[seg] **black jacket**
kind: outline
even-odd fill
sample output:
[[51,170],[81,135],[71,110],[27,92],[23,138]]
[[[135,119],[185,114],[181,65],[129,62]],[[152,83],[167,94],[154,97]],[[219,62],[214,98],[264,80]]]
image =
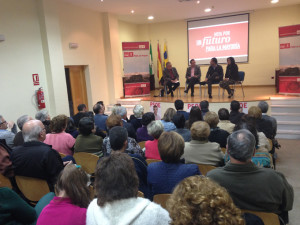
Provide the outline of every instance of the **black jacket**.
[[210,136],[209,134],[208,140],[211,142],[215,142],[219,144],[220,144],[221,149],[222,148],[226,148],[227,141],[227,137],[230,135],[227,131],[223,130],[218,127],[216,128],[211,129]]
[[218,78],[215,78],[221,80],[219,81],[223,80],[224,73],[223,70],[222,66],[218,65],[217,66],[214,70],[214,67],[212,66],[210,66],[207,72],[206,77],[207,78],[208,78],[214,74],[215,73],[217,73]]
[[175,67],[172,67],[172,71],[174,76],[174,79],[171,79],[171,76],[169,70],[166,68],[164,69],[163,74],[163,79],[166,83],[167,82],[171,80],[175,80],[175,79],[179,80],[179,76],[177,71]]
[[226,71],[225,78],[229,78],[230,80],[239,81],[239,79],[238,66],[235,64],[230,64],[232,65],[228,65],[226,69]]
[[244,114],[244,113],[237,112],[235,111],[231,111],[230,114],[229,119],[231,123],[237,124],[239,123],[241,119]]

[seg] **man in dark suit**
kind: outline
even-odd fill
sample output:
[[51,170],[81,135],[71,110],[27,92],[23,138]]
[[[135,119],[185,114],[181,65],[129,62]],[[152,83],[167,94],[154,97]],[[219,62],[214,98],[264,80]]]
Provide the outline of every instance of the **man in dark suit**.
[[175,91],[177,87],[181,86],[180,85],[179,80],[179,76],[175,67],[172,67],[172,66],[171,62],[167,62],[166,65],[166,67],[163,72],[163,77],[164,85],[167,85],[169,90],[167,94],[170,93],[171,93],[171,96],[174,97],[173,91]]
[[200,67],[196,65],[196,61],[193,59],[191,59],[190,62],[191,66],[187,68],[186,75],[186,83],[188,84],[188,88],[183,92],[188,93],[189,89],[191,89],[191,95],[193,98],[194,94],[194,85],[200,83],[201,73]]
[[231,112],[230,113],[229,119],[231,123],[236,124],[238,124],[239,123],[241,119],[244,114],[243,112],[240,112],[240,102],[235,100],[233,100],[230,105]]
[[85,104],[79,104],[77,108],[78,109],[78,113],[77,114],[73,116],[73,120],[76,127],[78,127],[80,119],[87,116],[87,108]]
[[212,58],[210,62],[210,66],[206,75],[206,77],[205,82],[201,82],[202,86],[203,84],[207,84],[208,86],[208,92],[209,98],[212,98],[212,84],[217,84],[224,79],[223,78],[224,75],[222,66],[218,65],[217,59],[216,58]]

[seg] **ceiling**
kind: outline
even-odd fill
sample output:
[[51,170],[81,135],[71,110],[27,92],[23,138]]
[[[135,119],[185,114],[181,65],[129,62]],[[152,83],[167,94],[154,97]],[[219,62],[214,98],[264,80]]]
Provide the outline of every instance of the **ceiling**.
[[[138,24],[163,22],[170,21],[203,17],[231,13],[275,7],[285,6],[289,5],[300,4],[300,0],[279,0],[279,3],[271,5],[270,0],[201,0],[198,5],[196,0],[103,0],[103,2],[100,0],[65,0],[63,1],[101,12],[106,12],[118,15],[121,20]],[[208,13],[204,13],[204,8],[213,7],[212,11]],[[150,21],[146,18],[150,15],[154,16],[154,20]],[[131,10],[135,10],[135,14],[131,14]]]

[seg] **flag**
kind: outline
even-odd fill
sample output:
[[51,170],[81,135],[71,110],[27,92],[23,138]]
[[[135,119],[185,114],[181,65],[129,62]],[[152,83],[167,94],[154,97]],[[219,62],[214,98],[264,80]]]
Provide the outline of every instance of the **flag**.
[[149,74],[152,75],[153,73],[152,69],[153,63],[152,48],[151,41],[150,43],[150,55],[149,70]]
[[161,58],[160,54],[159,43],[157,45],[158,56],[157,59],[157,75],[160,83],[160,81],[163,75],[162,68]]
[[166,63],[168,62],[168,58],[167,49],[166,43],[164,43],[164,68],[166,68]]

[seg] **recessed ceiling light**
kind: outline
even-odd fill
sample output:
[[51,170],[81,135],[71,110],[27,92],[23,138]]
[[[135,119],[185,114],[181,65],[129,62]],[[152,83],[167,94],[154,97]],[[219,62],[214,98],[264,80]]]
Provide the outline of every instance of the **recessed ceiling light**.
[[131,10],[132,15],[135,11],[133,10]]
[[155,18],[152,16],[148,16],[148,20],[153,20]]
[[200,4],[200,1],[199,0],[195,3]]
[[207,8],[203,11],[208,12],[212,11],[211,10],[211,8]]
[[271,3],[274,4],[278,3],[280,1],[278,0],[271,0]]
[[105,0],[100,0],[102,2]]

